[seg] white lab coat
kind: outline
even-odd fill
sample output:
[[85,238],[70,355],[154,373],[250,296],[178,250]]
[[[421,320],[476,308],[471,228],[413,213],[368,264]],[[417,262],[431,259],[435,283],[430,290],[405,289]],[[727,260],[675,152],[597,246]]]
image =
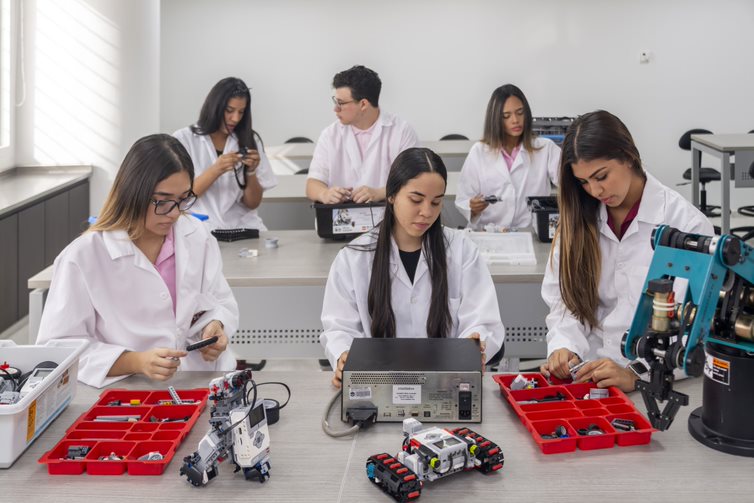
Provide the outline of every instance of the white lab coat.
[[[502,346],[505,331],[500,316],[496,294],[491,275],[476,246],[463,232],[444,228],[447,245],[448,302],[453,324],[448,336],[461,338],[478,331],[481,341],[486,341],[486,357],[491,358]],[[323,329],[320,339],[327,357],[334,368],[340,355],[349,349],[354,338],[370,336],[371,318],[368,311],[368,293],[374,253],[347,247],[339,252],[331,267],[325,291],[321,318]],[[397,338],[426,337],[426,325],[430,307],[431,291],[431,280],[424,254],[419,259],[412,284],[401,261],[396,243],[392,240],[390,263],[391,275],[391,298]],[[376,229],[355,239],[351,245],[368,245],[376,241]]]
[[[239,316],[238,306],[223,274],[221,257],[217,242],[200,222],[191,216],[181,216],[174,225],[176,269],[176,312],[167,286],[155,267],[128,237],[126,231],[87,232],[68,245],[55,260],[51,285],[39,328],[37,343],[42,344],[50,340],[66,338],[86,338],[91,342],[80,358],[78,379],[91,386],[103,387],[125,377],[106,377],[109,370],[124,351],[142,351],[159,347],[184,349],[188,343],[200,340],[200,330],[212,319],[220,320],[229,339],[237,329]],[[180,370],[228,371],[235,369],[235,359],[229,348],[214,362],[205,362],[197,350],[181,360]],[[192,316],[203,311],[207,312],[191,327]]]
[[630,362],[622,356],[620,346],[623,335],[630,325],[640,298],[653,255],[650,239],[652,231],[658,224],[665,224],[683,231],[707,235],[714,235],[713,226],[701,212],[676,192],[666,187],[647,172],[647,178],[637,216],[630,224],[620,241],[607,224],[607,210],[604,204],[600,204],[598,225],[600,231],[601,271],[597,317],[602,327],[589,329],[564,307],[559,288],[559,247],[557,242],[553,243],[554,249],[553,260],[548,262],[542,287],[542,297],[551,309],[546,319],[547,326],[548,355],[560,348],[565,348],[575,353],[583,360],[609,358],[624,366]]
[[[560,156],[560,149],[552,140],[536,137],[533,141],[533,146],[537,149],[530,153],[522,145],[510,171],[500,150],[493,150],[486,144],[478,142],[473,145],[465,161],[460,174],[455,202],[456,206],[469,223],[469,227],[475,230],[483,230],[485,225],[492,224],[498,227],[523,229],[531,226],[531,213],[527,205],[527,197],[536,196],[547,196],[551,194],[551,183],[557,185]],[[497,196],[499,201],[490,205],[475,218],[471,219],[469,200],[481,194],[485,196]]]
[[372,188],[385,186],[388,174],[393,161],[402,151],[419,145],[417,135],[408,123],[396,116],[380,111],[363,159],[352,126],[341,124],[338,120],[323,130],[316,144],[307,177],[318,180],[330,187],[335,186],[356,188],[364,185]]
[[[258,214],[257,209],[250,209],[241,201],[243,193],[236,181],[235,173],[231,171],[220,175],[203,195],[199,197],[192,210],[209,216],[207,223],[211,229],[224,228],[249,228],[267,230]],[[217,161],[218,156],[209,135],[199,135],[192,132],[190,126],[177,131],[173,134],[186,148],[194,164],[196,178]],[[278,185],[278,181],[265,154],[260,137],[256,136],[260,162],[255,173],[264,192]],[[235,133],[228,136],[223,153],[237,152],[239,148]]]

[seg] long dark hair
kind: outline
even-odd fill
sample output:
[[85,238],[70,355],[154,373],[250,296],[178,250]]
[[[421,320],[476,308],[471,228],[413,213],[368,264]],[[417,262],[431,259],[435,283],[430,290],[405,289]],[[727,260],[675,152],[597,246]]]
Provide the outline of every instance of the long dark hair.
[[[396,334],[395,319],[391,303],[391,276],[390,261],[393,231],[396,221],[393,205],[390,201],[409,181],[424,173],[438,173],[447,184],[447,171],[442,159],[429,148],[409,148],[398,155],[392,164],[386,183],[386,206],[384,218],[380,224],[376,244],[372,249],[374,256],[368,294],[368,311],[372,320],[371,327],[371,337],[395,338]],[[428,338],[446,338],[452,325],[452,320],[448,306],[448,283],[447,276],[446,241],[440,216],[436,220],[424,234],[422,238],[422,250],[427,263],[432,286],[431,302],[426,326]]]
[[597,199],[589,195],[573,174],[572,165],[580,161],[615,160],[630,164],[633,171],[646,180],[638,150],[627,127],[619,118],[601,109],[581,116],[574,121],[565,135],[560,162],[558,200],[560,216],[558,230],[560,258],[559,267],[561,296],[565,305],[583,324],[598,328],[597,309],[599,301],[598,289],[601,271],[601,256],[599,243],[598,213],[600,204]]
[[494,90],[488,103],[485,119],[482,142],[494,150],[502,149],[506,136],[504,125],[504,106],[507,99],[511,97],[516,97],[522,102],[524,110],[524,118],[523,133],[518,142],[529,152],[536,150],[533,145],[533,141],[536,136],[533,132],[532,125],[533,119],[530,106],[523,92],[516,86],[512,84],[506,84]]
[[156,186],[160,182],[172,175],[183,171],[187,172],[193,188],[194,170],[192,161],[186,149],[175,137],[165,134],[153,134],[137,140],[127,153],[118,171],[108,196],[95,224],[90,227],[90,231],[126,230],[131,240],[137,240],[143,234],[146,214]]
[[214,85],[206,97],[200,112],[200,117],[196,124],[190,127],[193,133],[203,135],[209,135],[221,129],[224,121],[224,113],[230,99],[235,98],[246,98],[246,105],[242,119],[234,130],[240,148],[246,147],[250,149],[258,150],[256,139],[259,135],[252,127],[252,119],[250,106],[251,102],[250,90],[243,80],[233,77],[229,77],[221,80]]

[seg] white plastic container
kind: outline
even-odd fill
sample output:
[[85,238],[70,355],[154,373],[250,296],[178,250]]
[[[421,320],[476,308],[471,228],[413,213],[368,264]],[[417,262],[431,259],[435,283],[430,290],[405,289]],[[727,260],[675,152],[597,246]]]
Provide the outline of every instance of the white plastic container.
[[536,265],[536,257],[534,252],[532,234],[529,232],[473,232],[469,231],[469,236],[478,246],[481,254],[488,264],[523,265]]
[[43,382],[16,403],[11,405],[0,405],[0,468],[9,468],[24,451],[71,402],[76,393],[79,357],[88,344],[88,340],[80,339],[53,340],[42,346],[31,345],[17,346],[14,342],[6,340],[0,341],[0,363],[6,362],[11,366],[19,369],[24,373],[33,370],[37,364],[46,361],[51,361],[58,364],[54,371],[45,377]]

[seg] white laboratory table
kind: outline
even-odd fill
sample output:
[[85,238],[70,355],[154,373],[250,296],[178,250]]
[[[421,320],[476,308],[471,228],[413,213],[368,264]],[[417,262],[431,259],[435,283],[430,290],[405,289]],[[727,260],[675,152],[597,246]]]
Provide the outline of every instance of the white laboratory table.
[[[324,352],[319,342],[321,310],[329,270],[335,256],[346,243],[321,240],[313,231],[269,231],[261,233],[259,240],[248,240],[220,244],[224,273],[237,299],[240,309],[240,326],[233,338],[232,347],[237,358],[251,360],[270,358],[324,358]],[[510,265],[492,264],[490,269],[497,294],[502,320],[506,328],[506,357],[544,357],[546,352],[546,332],[545,317],[548,311],[539,294],[550,247],[549,243],[540,243],[534,238],[534,247],[537,265]],[[32,344],[36,339],[45,298],[51,280],[52,268],[48,267],[28,280],[30,295],[29,340]],[[238,257],[241,247],[258,249],[258,256],[251,258]],[[264,237],[278,237],[280,246],[275,249],[264,248]],[[517,360],[510,360],[516,369]]]
[[[721,232],[726,235],[730,229],[730,182],[732,178],[736,187],[754,187],[754,178],[750,174],[750,167],[754,165],[754,134],[699,134],[691,136],[692,172],[692,204],[699,206],[699,177],[702,153],[710,154],[721,160]],[[731,156],[735,156],[735,173],[731,173]]]
[[[204,488],[195,488],[178,474],[183,458],[196,450],[198,443],[208,429],[208,408],[179,448],[161,476],[52,476],[36,461],[59,441],[68,427],[93,404],[102,391],[80,384],[74,401],[8,470],[0,470],[2,501],[55,501],[61,503],[88,501],[148,502],[189,502],[210,500],[226,503],[254,501],[267,502],[347,503],[360,502],[388,503],[394,501],[371,484],[364,471],[367,457],[381,452],[396,453],[402,446],[401,424],[379,423],[351,437],[332,439],[320,429],[320,416],[332,391],[329,372],[307,371],[287,372],[265,371],[253,373],[256,382],[283,381],[293,389],[290,405],[281,411],[281,421],[270,426],[271,450],[271,477],[265,484],[246,480],[226,461],[220,465],[220,474]],[[488,372],[484,379],[482,423],[468,426],[501,446],[506,460],[503,469],[486,476],[475,471],[457,474],[439,481],[425,484],[419,501],[439,503],[520,501],[525,502],[681,502],[685,503],[749,502],[754,492],[754,459],[725,454],[708,448],[694,440],[687,431],[687,416],[701,404],[701,382],[697,379],[680,382],[675,388],[690,395],[690,405],[682,408],[669,431],[654,433],[648,445],[545,455],[538,450],[533,439],[508,406]],[[168,383],[179,389],[205,387],[214,373],[180,372]],[[134,375],[112,387],[135,389],[162,389],[166,386]],[[286,397],[274,386],[260,387],[261,396],[282,400]],[[330,415],[331,424],[345,427],[334,414]],[[642,399],[635,393],[629,396],[638,404]]]

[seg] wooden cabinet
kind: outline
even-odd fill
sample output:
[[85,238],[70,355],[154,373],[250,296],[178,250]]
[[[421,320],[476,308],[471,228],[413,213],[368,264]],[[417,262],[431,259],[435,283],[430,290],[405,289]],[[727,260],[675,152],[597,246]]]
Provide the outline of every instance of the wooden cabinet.
[[27,284],[29,278],[51,264],[60,252],[85,229],[89,213],[89,182],[85,181],[34,201],[7,215],[0,218],[0,296],[0,333],[28,313],[29,290]]

